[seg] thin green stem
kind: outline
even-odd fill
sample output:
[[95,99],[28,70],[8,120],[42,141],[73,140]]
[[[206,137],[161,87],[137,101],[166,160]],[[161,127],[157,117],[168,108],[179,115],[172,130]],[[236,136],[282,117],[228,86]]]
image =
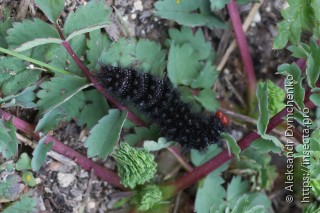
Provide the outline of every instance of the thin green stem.
[[55,67],[52,66],[43,62],[36,60],[26,56],[10,50],[6,49],[0,47],[0,52],[2,52],[7,54],[18,58],[29,62],[46,68],[56,73],[59,73],[67,75],[74,75],[74,74],[65,70]]

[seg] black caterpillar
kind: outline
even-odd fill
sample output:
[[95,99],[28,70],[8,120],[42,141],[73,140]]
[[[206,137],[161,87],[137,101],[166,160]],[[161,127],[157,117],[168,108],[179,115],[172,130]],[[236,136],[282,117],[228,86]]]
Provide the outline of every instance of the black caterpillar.
[[161,135],[170,140],[180,143],[184,149],[189,149],[204,150],[208,146],[218,141],[221,132],[225,131],[225,126],[227,126],[229,121],[225,115],[219,112],[212,116],[205,116],[199,113],[191,113],[189,105],[181,101],[179,93],[168,80],[161,79],[146,73],[139,72],[129,68],[124,68],[109,66],[102,66],[101,70],[95,76],[99,79],[109,93],[126,101],[135,104],[138,109],[145,113],[154,121],[159,125],[161,131]]

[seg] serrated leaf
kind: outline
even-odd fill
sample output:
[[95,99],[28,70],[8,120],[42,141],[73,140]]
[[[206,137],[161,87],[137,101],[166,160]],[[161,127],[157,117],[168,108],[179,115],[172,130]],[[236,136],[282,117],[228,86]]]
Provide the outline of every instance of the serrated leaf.
[[41,210],[37,208],[38,201],[39,202],[38,198],[34,197],[31,192],[30,192],[20,197],[22,198],[15,202],[11,205],[4,209],[3,213],[15,213],[19,212],[30,213],[36,213],[40,211]]
[[119,110],[111,109],[107,115],[100,119],[98,123],[94,126],[90,132],[90,134],[84,145],[87,149],[87,153],[88,157],[93,157],[97,156],[98,158],[103,159],[113,151],[115,145],[119,139],[121,129],[123,125],[126,118],[126,112],[120,112]]
[[12,95],[17,94],[20,90],[24,89],[38,80],[40,72],[38,70],[28,69],[27,70],[27,65],[21,60],[17,58],[9,57],[2,57],[4,58],[0,58],[0,87],[2,94],[6,96],[8,95]]
[[47,112],[61,105],[66,102],[78,93],[83,89],[89,86],[90,85],[84,84],[86,83],[86,79],[75,76],[64,76],[60,77],[53,77],[50,81],[42,83],[41,86],[42,90],[41,90],[37,93],[37,97],[41,99],[37,102],[37,105],[41,111],[45,111]]
[[291,45],[291,47],[290,45],[287,49],[293,54],[291,55],[297,58],[302,58],[306,59],[308,56],[308,52],[310,51],[305,51],[305,49],[300,45]]
[[200,91],[200,93],[196,96],[194,96],[195,99],[199,102],[200,102],[203,107],[209,111],[213,112],[214,110],[215,112],[219,105],[219,102],[215,99],[216,95],[215,92],[210,89],[204,89]]
[[33,154],[33,159],[32,157],[31,164],[32,168],[34,171],[38,171],[42,165],[43,164],[45,163],[47,154],[52,148],[53,144],[53,142],[44,142],[46,141],[46,137],[42,137],[44,138],[41,138],[38,144],[32,154]]
[[78,117],[81,109],[83,108],[84,104],[84,100],[85,100],[83,92],[80,92],[72,97],[71,99],[57,107],[45,113],[38,123],[35,131],[40,131],[40,130],[45,133],[49,132],[51,130],[55,127],[57,127],[60,122],[63,121],[69,121],[73,118],[74,118]]
[[79,7],[74,13],[69,13],[66,20],[63,28],[64,30],[64,35],[68,36],[67,40],[69,40],[74,36],[96,30],[102,28],[111,23],[110,16],[111,10],[104,1],[100,0],[95,1],[90,1],[84,6]]
[[195,53],[191,45],[187,44],[187,43],[181,46],[176,45],[172,41],[171,46],[169,52],[168,60],[168,64],[167,68],[168,72],[168,76],[171,81],[174,85],[190,85],[195,77],[197,76],[198,71],[201,66],[199,62],[199,58],[198,54]]
[[231,208],[233,209],[236,204],[236,203],[241,196],[249,191],[249,189],[250,185],[248,181],[244,180],[242,182],[242,180],[241,176],[234,176],[231,181],[228,185],[227,190],[227,200],[230,204]]
[[294,100],[297,105],[302,109],[304,108],[304,104],[305,90],[303,86],[302,87],[302,82],[301,71],[299,67],[294,63],[290,65],[288,64],[283,64],[278,67],[278,72],[282,74],[287,76],[285,84],[285,88],[288,88],[293,87],[294,93]]
[[101,58],[101,62],[104,64],[109,64],[115,66],[131,67],[145,72],[149,72],[155,75],[159,76],[163,75],[163,72],[165,68],[165,54],[164,50],[162,50],[160,45],[154,42],[144,39],[140,39],[138,42],[134,39],[126,39],[122,38],[117,41],[112,43],[108,49],[102,53]]
[[36,183],[35,177],[34,177],[32,172],[30,171],[27,171],[23,172],[22,176],[22,180],[29,186],[33,187],[37,184]]
[[0,203],[8,202],[11,201],[15,200],[20,197],[20,194],[23,190],[25,188],[23,184],[19,183],[21,182],[21,177],[15,174],[3,174],[6,172],[3,172],[0,174],[5,176],[4,180],[1,180],[0,183]]
[[[195,201],[195,210],[198,212],[208,212],[208,211],[212,205],[223,202],[223,198],[226,196],[226,192],[222,185],[224,182],[223,178],[221,176],[221,172],[225,171],[228,167],[228,164],[224,164],[216,170],[208,175],[203,181],[198,188]],[[216,189],[214,190],[211,189]]]
[[[29,108],[35,108],[36,106],[37,105],[33,102],[36,97],[35,93],[33,92],[36,87],[37,86],[31,86],[26,88],[22,91],[22,92],[16,95],[12,95],[8,96],[3,99],[0,98],[1,107],[4,108],[6,108],[16,106],[20,106],[20,107],[28,109]],[[9,103],[7,102],[10,101]]]
[[311,5],[308,1],[300,0],[289,0],[288,2],[289,6],[285,9],[281,11],[282,16],[284,20],[278,23],[277,26],[278,30],[278,34],[275,39],[273,46],[274,49],[280,49],[284,47],[290,39],[293,44],[297,44],[300,40],[302,31],[305,30],[311,31],[315,28],[313,27],[318,25],[317,19],[314,17],[318,17],[314,12]]
[[194,88],[212,88],[212,87],[218,76],[218,72],[215,67],[214,68],[209,60],[202,68],[199,75],[193,80],[191,85],[193,89]]
[[59,17],[64,7],[64,5],[65,1],[63,0],[35,0],[35,2],[38,6],[44,13],[52,23],[55,23]]
[[19,171],[31,169],[31,160],[27,153],[22,153],[19,158],[19,159],[16,164],[16,170]]
[[210,42],[207,42],[201,29],[198,29],[194,34],[191,29],[186,27],[182,27],[180,30],[173,28],[174,29],[169,29],[169,35],[171,40],[167,40],[168,44],[169,47],[172,39],[173,40],[175,44],[181,46],[186,43],[190,44],[193,48],[198,54],[199,56],[199,60],[204,60],[208,58],[211,50],[212,50]]
[[39,19],[35,18],[33,21],[24,19],[21,23],[14,23],[12,28],[7,31],[8,35],[6,39],[11,49],[15,49],[21,51],[40,45],[48,43],[61,43],[62,41],[60,38],[58,33],[55,28],[43,21]]
[[137,43],[135,54],[136,58],[139,62],[142,62],[141,67],[142,70],[148,70],[151,74],[155,75],[160,76],[162,75],[165,68],[166,62],[165,60],[166,56],[166,51],[162,50],[160,45],[159,44],[149,40],[145,39],[140,39]]
[[108,49],[111,43],[110,39],[108,38],[106,34],[103,34],[100,30],[96,30],[89,33],[89,38],[90,38],[87,42],[87,48],[88,46],[87,54],[87,58],[90,63],[89,62],[88,68],[91,69],[96,69],[98,64],[97,63],[104,49]]
[[152,151],[157,151],[168,147],[173,144],[172,143],[167,141],[165,138],[162,137],[158,139],[158,142],[148,140],[144,141],[143,146],[143,148],[149,152]]
[[212,15],[203,14],[193,12],[200,7],[201,1],[194,1],[196,0],[188,1],[181,1],[178,5],[175,1],[167,0],[160,0],[155,3],[156,13],[159,16],[163,18],[168,19],[174,20],[180,24],[186,26],[191,27],[202,26],[206,26],[211,29],[216,28],[225,28],[225,24],[216,17]]
[[109,108],[108,104],[106,100],[97,90],[93,89],[94,90],[85,91],[84,93],[85,99],[85,103],[83,109],[81,110],[79,118],[77,123],[81,126],[86,124],[87,128],[90,130],[98,121],[101,118],[107,113]]
[[8,159],[17,154],[18,148],[18,141],[16,137],[16,129],[14,125],[13,124],[13,118],[12,116],[8,122],[7,122],[3,120],[0,120],[0,151],[3,157],[7,159]]

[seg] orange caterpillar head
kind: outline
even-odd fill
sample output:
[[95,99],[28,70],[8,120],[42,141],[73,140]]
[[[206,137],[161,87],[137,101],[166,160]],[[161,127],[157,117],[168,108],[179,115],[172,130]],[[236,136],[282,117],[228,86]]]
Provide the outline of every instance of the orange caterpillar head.
[[217,111],[215,114],[215,117],[219,119],[220,119],[221,122],[225,127],[229,125],[230,121],[228,117],[223,113],[221,111]]

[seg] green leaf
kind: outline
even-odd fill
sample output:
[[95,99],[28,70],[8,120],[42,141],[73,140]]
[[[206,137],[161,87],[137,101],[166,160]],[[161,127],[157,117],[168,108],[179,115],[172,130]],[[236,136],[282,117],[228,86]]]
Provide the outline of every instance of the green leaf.
[[[212,205],[217,204],[223,202],[223,198],[226,196],[226,192],[222,185],[224,183],[224,179],[221,177],[221,173],[227,169],[228,168],[228,164],[224,164],[224,165],[220,167],[216,170],[208,175],[199,185],[196,196],[195,203],[195,210],[198,212],[208,212],[208,211]],[[216,189],[214,190],[211,189]]]
[[35,2],[38,6],[44,13],[52,23],[55,23],[59,17],[64,7],[65,0],[44,0],[46,1],[40,0],[35,0]]
[[236,203],[241,196],[249,191],[249,186],[250,188],[249,182],[245,180],[242,181],[242,180],[241,176],[234,176],[231,181],[228,185],[227,190],[227,200],[230,204],[231,208],[235,208],[233,207],[237,204]]
[[256,96],[257,96],[259,104],[259,117],[257,123],[258,134],[259,133],[261,135],[265,134],[266,132],[269,121],[268,108],[268,95],[267,84],[260,82],[257,86]]
[[272,116],[276,114],[282,110],[285,106],[284,101],[286,95],[283,89],[279,87],[279,86],[275,84],[270,80],[267,81],[268,99],[268,109],[271,117]]
[[194,79],[197,75],[198,71],[201,66],[199,62],[199,58],[198,54],[196,54],[191,45],[187,44],[187,43],[181,46],[176,45],[172,41],[171,45],[168,58],[168,64],[167,68],[168,72],[168,76],[171,81],[174,85],[190,85]]
[[315,88],[316,86],[316,84],[319,78],[320,72],[320,49],[316,42],[312,39],[310,41],[310,54],[308,54],[306,67],[306,71],[307,81],[309,85],[311,88]]
[[13,124],[13,118],[12,116],[8,122],[7,122],[3,120],[0,120],[0,151],[3,157],[7,159],[11,158],[12,157],[17,154],[18,150],[18,141],[16,137],[16,129],[14,125]]
[[15,174],[6,174],[4,170],[2,173],[1,171],[1,175],[5,175],[3,179],[3,180],[0,181],[0,203],[2,203],[16,200],[17,199],[22,195],[19,194],[21,194],[24,188],[24,185],[20,183],[21,181],[21,177]]
[[81,126],[86,125],[89,131],[96,123],[97,123],[99,119],[103,117],[108,111],[109,107],[107,102],[105,98],[95,89],[93,89],[84,92],[85,99],[85,103],[83,109],[81,110],[79,118],[77,123]]
[[214,68],[209,60],[202,68],[200,74],[193,80],[191,85],[193,89],[194,88],[208,88],[206,89],[212,88],[212,87],[218,76],[218,72],[215,67]]
[[213,11],[223,9],[226,5],[226,4],[230,2],[230,0],[210,0],[211,10]]
[[[3,99],[0,98],[0,103],[2,103],[1,107],[3,108],[7,108],[15,106],[19,106],[23,108],[35,108],[36,106],[36,105],[33,101],[35,100],[36,96],[34,92],[33,91],[35,90],[36,86],[32,86],[25,88],[22,92],[16,95],[12,95],[8,96]],[[7,102],[10,101],[9,103]]]
[[158,130],[155,125],[151,125],[149,128],[143,127],[135,127],[134,129],[135,133],[133,134],[127,134],[124,139],[129,145],[134,146],[137,142],[145,140],[154,140],[154,141],[158,139]]
[[7,36],[7,30],[11,28],[12,28],[12,22],[13,22],[10,16],[10,10],[2,7],[1,11],[2,13],[2,20],[0,22],[0,47],[7,48],[8,46],[8,45],[5,39]]
[[107,115],[100,119],[98,123],[91,129],[90,134],[88,138],[85,143],[85,147],[88,148],[87,153],[88,157],[93,157],[97,156],[98,158],[103,159],[113,151],[115,145],[118,141],[120,136],[121,129],[123,125],[126,118],[126,112],[120,112],[119,110],[111,109]]
[[0,70],[2,70],[0,73],[0,87],[2,94],[6,96],[9,95],[17,94],[20,90],[24,89],[30,85],[35,83],[38,80],[40,72],[38,70],[28,69],[26,64],[21,60],[16,58],[10,57],[2,57],[4,58],[0,58]]
[[111,10],[104,1],[100,0],[95,1],[90,1],[84,6],[79,7],[74,13],[69,13],[66,20],[63,28],[64,30],[64,35],[68,36],[66,40],[70,40],[73,37],[77,35],[82,34],[96,30],[102,28],[111,23],[110,17],[111,13]]
[[265,153],[271,151],[275,153],[280,153],[281,151],[281,149],[273,143],[270,142],[270,140],[266,140],[262,138],[260,138],[252,142],[251,147]]
[[168,147],[173,144],[172,143],[167,141],[165,138],[162,137],[158,139],[158,142],[148,140],[144,141],[143,148],[149,152],[152,151],[157,151]]
[[38,171],[43,164],[45,163],[47,154],[52,148],[53,144],[53,142],[44,142],[46,141],[46,137],[42,137],[44,138],[41,138],[38,144],[32,154],[33,154],[33,159],[32,157],[31,164],[32,168],[34,171]]
[[153,75],[162,76],[164,71],[166,62],[165,59],[165,52],[162,50],[160,45],[154,42],[144,39],[140,39],[138,42],[134,39],[121,39],[112,43],[108,49],[102,53],[101,58],[101,62],[104,64],[109,64],[115,66],[131,67],[142,71],[152,73]]
[[[303,86],[302,87],[302,82],[301,71],[299,67],[294,63],[290,65],[288,64],[283,64],[278,67],[278,71],[279,73],[287,76],[285,83],[285,90],[288,90],[292,88],[293,87],[294,100],[297,105],[302,109],[304,108],[304,104],[305,90]],[[289,92],[287,91],[286,91],[287,93]],[[292,96],[292,91],[291,94]]]
[[211,90],[213,89],[203,89],[205,90],[201,90],[199,94],[196,96],[194,96],[195,99],[199,102],[200,102],[203,107],[209,111],[215,112],[219,105],[219,102],[215,99],[216,95],[214,91]]
[[201,6],[201,1],[182,1],[177,4],[176,1],[166,0],[160,0],[155,3],[156,15],[160,16],[161,18],[170,19],[175,21],[182,25],[190,27],[202,26],[206,26],[211,29],[216,28],[223,28],[225,27],[224,23],[215,16],[211,14],[204,14],[193,12]]
[[108,49],[111,43],[110,39],[106,36],[108,35],[102,33],[101,30],[97,30],[89,33],[89,38],[90,38],[87,42],[87,48],[88,46],[87,54],[87,58],[89,62],[88,67],[89,69],[93,69],[93,70],[98,68],[97,65],[98,60],[100,57],[104,49]]
[[230,147],[231,149],[231,150],[234,155],[238,160],[239,158],[239,154],[241,151],[241,150],[238,144],[237,145],[237,141],[229,134],[224,132],[221,134],[221,138],[227,141],[227,145],[229,152],[230,155]]
[[24,19],[21,23],[14,23],[12,28],[7,31],[8,35],[6,39],[11,49],[15,49],[17,51],[23,51],[31,48],[36,46],[51,43],[61,43],[62,41],[60,38],[58,33],[55,28],[43,21],[39,19],[35,18],[33,21]]
[[143,70],[148,70],[151,74],[159,76],[162,75],[166,65],[166,60],[165,62],[166,55],[166,51],[162,50],[160,45],[159,44],[149,40],[145,39],[140,39],[137,43],[136,50],[135,52],[136,60],[141,63],[142,61],[141,68]]
[[195,150],[192,149],[191,152],[191,159],[192,163],[196,166],[199,166],[203,164],[220,153],[222,149],[216,144],[211,144],[213,145],[210,145],[205,153]]
[[138,206],[138,210],[142,211],[146,211],[152,208],[155,204],[160,202],[162,199],[162,192],[158,186],[156,185],[148,185],[144,187],[143,186],[142,190],[139,190],[137,194],[132,198],[131,203],[136,204],[134,205]]
[[280,49],[284,47],[290,39],[293,44],[297,44],[300,40],[302,31],[305,30],[311,31],[314,29],[317,33],[318,29],[313,27],[318,25],[317,19],[319,21],[319,15],[318,17],[319,12],[314,12],[313,5],[308,2],[310,1],[298,0],[288,0],[289,7],[281,11],[282,16],[284,20],[278,23],[277,26],[278,30],[278,34],[275,39],[273,46],[274,49]]
[[114,157],[118,164],[118,174],[121,178],[121,182],[124,186],[129,187],[132,189],[139,185],[143,184],[148,181],[153,177],[156,172],[156,168],[157,164],[154,161],[154,156],[146,151],[144,150],[139,150],[134,148],[127,144],[126,142],[120,143],[119,148],[114,155]]
[[210,42],[206,41],[202,30],[198,29],[195,33],[193,33],[191,28],[185,27],[183,27],[179,30],[174,28],[170,29],[169,30],[169,35],[171,40],[167,40],[168,45],[169,47],[171,43],[173,40],[175,44],[181,46],[186,43],[190,44],[193,48],[198,54],[199,56],[199,60],[204,60],[208,58],[210,53],[212,50]]
[[37,97],[41,99],[36,103],[41,111],[45,111],[47,112],[61,105],[66,102],[78,93],[83,89],[89,86],[90,85],[84,84],[86,83],[86,79],[75,76],[64,76],[60,77],[53,77],[50,81],[42,83],[41,86],[42,90],[41,90],[37,93]]
[[22,176],[22,180],[29,186],[33,187],[37,184],[36,183],[35,177],[34,177],[32,172],[30,171],[27,171],[23,172]]
[[316,106],[320,107],[320,94],[318,93],[314,94],[313,93],[310,97],[310,99]]
[[37,205],[39,202],[38,198],[32,195],[32,192],[29,192],[21,197],[18,201],[15,202],[11,205],[4,209],[3,213],[15,213],[19,212],[30,213],[36,213],[40,211],[40,209],[38,209]]
[[27,170],[31,169],[31,160],[27,153],[22,153],[19,158],[19,159],[16,164],[16,170],[18,171]]

